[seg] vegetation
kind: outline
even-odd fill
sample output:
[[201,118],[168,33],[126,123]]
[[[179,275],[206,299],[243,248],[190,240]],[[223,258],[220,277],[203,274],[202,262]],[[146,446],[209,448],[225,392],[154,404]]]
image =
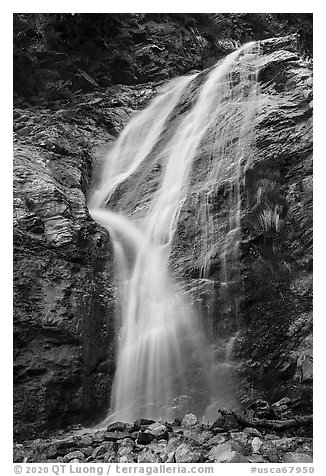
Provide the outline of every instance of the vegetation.
[[[227,53],[224,49],[223,40],[229,41],[233,47],[250,40],[283,35],[297,32],[301,50],[305,56],[312,57],[312,14],[271,14],[237,13],[223,14],[193,13],[103,14],[67,13],[14,14],[14,93],[16,102],[27,101],[32,104],[57,99],[68,99],[74,92],[91,90],[97,87],[106,87],[116,83],[130,84],[147,81],[153,77],[143,76],[144,62],[154,59],[145,55],[137,57],[139,49],[155,47],[158,41],[168,50],[168,57],[174,65],[163,77],[173,74],[184,73],[194,68],[205,67]],[[170,26],[180,34],[182,51],[178,51],[179,45],[172,45],[179,40],[167,32]],[[156,69],[161,71],[168,60],[163,55],[157,62]],[[193,41],[197,37],[201,38],[209,46],[201,48]],[[188,34],[192,41],[182,41]],[[181,67],[180,64],[185,57],[186,61]],[[156,56],[160,54],[158,48]]]

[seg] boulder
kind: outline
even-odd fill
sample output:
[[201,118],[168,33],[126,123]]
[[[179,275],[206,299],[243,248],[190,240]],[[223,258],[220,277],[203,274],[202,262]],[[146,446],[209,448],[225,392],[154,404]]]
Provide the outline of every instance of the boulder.
[[258,437],[254,437],[251,443],[252,449],[252,453],[254,454],[258,454],[263,443],[262,439]]
[[283,456],[282,462],[285,463],[313,463],[313,460],[311,456],[307,454],[303,453],[293,452],[286,452]]
[[138,435],[137,442],[137,444],[143,445],[147,445],[147,444],[151,443],[151,441],[156,437],[150,433],[142,431],[140,431]]
[[195,449],[186,443],[182,443],[176,450],[174,455],[176,463],[196,463],[200,461],[201,459],[201,452],[196,449]]
[[223,443],[227,440],[227,436],[225,435],[219,434],[211,438],[206,442],[205,446],[209,446],[207,447],[213,446],[217,446]]
[[80,450],[76,450],[65,455],[63,459],[63,463],[74,462],[71,460],[78,459],[78,462],[83,461],[85,460],[85,456]]
[[241,454],[233,450],[231,444],[227,443],[220,444],[222,445],[212,447],[208,455],[208,460],[212,462],[223,463],[239,463],[248,462],[248,460]]
[[184,418],[182,419],[181,424],[183,426],[192,426],[197,424],[198,423],[198,419],[195,414],[189,413],[191,414],[186,414]]
[[153,451],[147,448],[145,448],[142,452],[138,454],[137,461],[139,463],[155,463],[159,462],[159,458],[157,454]]
[[106,427],[107,432],[116,432],[114,431],[123,432],[126,428],[126,423],[119,422],[115,422],[107,426],[107,429]]
[[147,427],[145,431],[145,433],[147,433],[154,437],[154,438],[161,439],[167,439],[168,437],[168,432],[167,428],[164,424],[157,422],[155,422]]
[[250,436],[261,438],[262,438],[262,435],[260,431],[255,428],[251,427],[248,427],[244,428],[243,432]]
[[240,441],[242,443],[246,444],[248,440],[248,434],[244,432],[230,432],[230,437],[234,440]]

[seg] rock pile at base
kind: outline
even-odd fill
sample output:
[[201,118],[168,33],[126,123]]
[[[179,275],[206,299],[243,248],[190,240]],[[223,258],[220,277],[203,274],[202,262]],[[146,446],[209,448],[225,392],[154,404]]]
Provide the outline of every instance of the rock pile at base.
[[229,412],[222,415],[212,424],[201,424],[194,414],[185,415],[182,421],[178,420],[172,423],[142,419],[130,424],[119,422],[112,424],[101,430],[78,429],[46,440],[38,439],[14,446],[14,462],[31,462],[100,463],[231,463],[312,463],[312,439],[305,436],[294,436],[293,430],[274,431],[242,425],[235,419],[233,413]]

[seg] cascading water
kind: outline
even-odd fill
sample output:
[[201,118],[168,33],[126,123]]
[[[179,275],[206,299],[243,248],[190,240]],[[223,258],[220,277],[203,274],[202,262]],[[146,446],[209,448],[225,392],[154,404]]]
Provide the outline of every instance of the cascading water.
[[[140,417],[171,420],[190,410],[203,416],[208,405],[219,398],[219,388],[225,384],[216,380],[219,374],[201,325],[189,295],[185,293],[169,268],[169,260],[181,210],[185,202],[195,195],[199,211],[197,223],[201,232],[199,259],[202,277],[207,279],[212,253],[220,252],[225,264],[221,269],[228,281],[228,240],[224,242],[218,251],[214,242],[213,218],[210,209],[214,188],[219,187],[223,180],[236,176],[236,187],[232,193],[229,236],[235,250],[239,241],[240,219],[240,178],[242,162],[250,146],[254,108],[252,99],[257,93],[255,79],[250,61],[257,49],[253,42],[231,54],[210,71],[200,88],[192,107],[179,116],[174,110],[183,100],[194,83],[198,80],[197,75],[178,78],[169,83],[159,96],[143,111],[131,120],[108,155],[100,184],[90,197],[89,208],[94,219],[109,231],[113,243],[119,284],[118,348],[117,365],[108,420],[131,422]],[[199,149],[206,142],[211,143],[211,156],[206,168],[206,177],[196,179],[195,166]]]

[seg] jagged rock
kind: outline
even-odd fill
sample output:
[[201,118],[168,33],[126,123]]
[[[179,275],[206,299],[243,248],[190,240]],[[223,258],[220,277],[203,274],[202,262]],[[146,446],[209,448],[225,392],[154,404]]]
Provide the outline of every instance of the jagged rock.
[[78,459],[78,462],[86,460],[84,455],[80,450],[76,450],[67,454],[63,457],[63,462],[66,463],[72,461],[70,462],[75,462],[72,460],[77,459]]
[[167,439],[168,437],[168,431],[165,425],[161,424],[162,423],[155,422],[147,427],[145,431],[145,433],[147,433],[154,437],[154,438],[161,439]]
[[233,451],[235,451],[245,456],[246,456],[250,455],[251,451],[251,447],[250,444],[244,443],[241,441],[234,439],[233,439],[228,442],[230,445]]
[[161,458],[162,462],[175,462],[174,455],[178,447],[180,447],[183,442],[183,438],[172,436],[169,440],[166,447],[162,453],[161,454]]
[[80,449],[81,451],[85,456],[87,458],[91,456],[94,450],[92,446],[88,446],[86,447],[81,447]]
[[[105,463],[109,463],[116,462],[116,455],[114,451],[113,450],[105,453],[103,457],[103,462]],[[127,456],[126,457],[127,459],[131,458],[131,454]],[[132,462],[131,460],[130,462]]]
[[263,443],[260,447],[260,454],[269,461],[275,463],[281,462],[282,458],[282,452],[275,446],[274,441],[270,441]]
[[283,457],[282,463],[312,463],[313,461],[312,457],[309,455],[304,453],[292,452],[286,452]]
[[[119,457],[118,460],[119,463],[133,463],[137,461],[137,458],[135,454],[131,452],[126,455]],[[113,456],[113,460],[111,456],[111,459],[107,459],[109,460],[104,462],[114,462],[115,460]]]
[[174,455],[176,463],[195,463],[200,461],[201,459],[201,452],[193,448],[186,443],[182,443],[176,450]]
[[138,430],[141,428],[146,427],[147,427],[152,424],[156,422],[153,420],[142,418],[143,419],[139,419],[134,422],[134,428]]
[[206,446],[210,447],[211,446],[217,446],[223,443],[227,440],[227,436],[225,435],[219,434],[215,436],[207,441]]
[[300,443],[300,438],[299,440],[296,438],[286,437],[284,438],[280,438],[275,440],[271,440],[271,443],[278,449],[282,451],[293,451],[298,447]]
[[252,453],[254,454],[258,454],[260,451],[260,447],[262,446],[263,442],[259,437],[254,437],[251,443],[252,449]]
[[163,453],[166,450],[167,446],[167,441],[162,439],[161,440],[157,442],[153,442],[148,445],[147,448],[153,451],[154,453],[159,454]]
[[264,463],[268,461],[260,455],[254,454],[255,455],[250,455],[247,457],[247,461],[251,463]]
[[226,463],[232,463],[230,462],[237,463],[248,462],[246,458],[242,454],[238,453],[232,449],[231,443],[224,443],[220,445],[212,447],[208,455],[208,459],[213,462]]
[[130,436],[131,436],[129,432],[115,431],[111,431],[109,432],[105,432],[104,436],[105,440],[111,441],[115,441],[126,438],[130,438]]
[[185,415],[185,416],[181,422],[181,425],[184,426],[192,426],[197,424],[198,423],[198,419],[195,415],[190,413],[190,414]]
[[27,451],[23,445],[21,444],[16,444],[14,445],[13,454],[13,462],[15,463],[19,463],[23,462],[24,458],[28,457],[30,453],[30,451]]
[[58,453],[58,444],[54,443],[47,446],[46,453],[47,458],[51,458],[57,455]]
[[123,432],[126,428],[126,424],[121,422],[116,422],[107,426],[106,431],[109,432],[116,432],[114,431]]
[[122,457],[127,455],[133,452],[135,446],[133,440],[129,438],[125,438],[124,440],[119,441],[118,448],[118,456]]
[[146,445],[150,443],[155,438],[152,434],[141,431],[142,432],[139,432],[137,440],[137,444]]
[[244,432],[230,432],[230,437],[234,440],[240,441],[242,443],[246,444],[248,440],[248,434],[247,434]]
[[255,428],[247,427],[242,431],[245,433],[250,436],[259,437],[257,438],[262,438],[262,435],[260,431]]
[[96,443],[103,443],[101,442],[105,441],[106,437],[107,434],[105,430],[99,430],[101,431],[97,431],[93,436],[93,442]]
[[159,462],[159,459],[157,455],[151,450],[147,448],[146,448],[138,455],[137,460],[138,463],[155,463]]
[[93,441],[92,437],[88,436],[84,436],[80,438],[79,444],[81,447],[90,446],[92,445]]
[[236,419],[232,413],[229,414],[220,416],[213,424],[210,428],[210,429],[215,430],[219,428],[223,429],[223,431],[227,430],[228,431],[232,430],[237,429],[239,428],[239,424],[237,419]]
[[265,441],[266,439],[267,441],[280,439],[280,436],[271,434],[266,434],[264,437]]
[[188,439],[193,441],[194,442],[198,445],[203,445],[207,443],[208,445],[208,440],[212,439],[213,434],[209,431],[205,431],[197,429],[184,429],[183,432],[183,436]]

